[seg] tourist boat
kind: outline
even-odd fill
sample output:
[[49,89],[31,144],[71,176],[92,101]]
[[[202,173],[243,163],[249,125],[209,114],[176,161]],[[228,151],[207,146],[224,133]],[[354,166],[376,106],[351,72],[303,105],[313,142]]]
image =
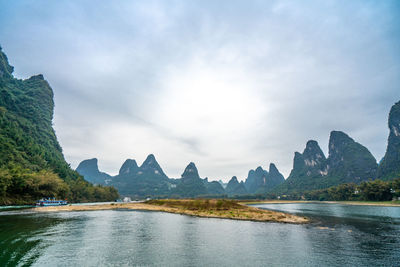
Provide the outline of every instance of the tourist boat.
[[57,200],[54,198],[44,198],[40,200],[39,199],[36,203],[36,206],[57,206],[66,205],[69,203],[65,200]]

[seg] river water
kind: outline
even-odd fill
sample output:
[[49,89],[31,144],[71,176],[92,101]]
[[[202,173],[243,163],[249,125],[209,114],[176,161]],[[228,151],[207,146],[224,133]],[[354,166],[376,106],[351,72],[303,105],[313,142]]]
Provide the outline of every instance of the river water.
[[0,266],[157,266],[400,266],[400,207],[350,206],[351,205],[303,203],[299,204],[269,204],[255,205],[260,208],[279,210],[306,216],[312,219],[312,223],[305,225],[270,223],[189,217],[189,216],[157,212],[118,210],[47,213],[0,212]]

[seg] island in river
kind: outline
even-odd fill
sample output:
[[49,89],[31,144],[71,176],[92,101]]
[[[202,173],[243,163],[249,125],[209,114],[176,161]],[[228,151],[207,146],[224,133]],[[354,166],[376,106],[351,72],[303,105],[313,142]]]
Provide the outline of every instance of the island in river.
[[178,200],[172,199],[166,200],[151,200],[144,202],[118,203],[110,203],[102,204],[54,206],[33,208],[32,210],[40,212],[73,211],[107,210],[114,209],[123,209],[140,210],[157,211],[188,215],[192,216],[214,218],[221,218],[239,220],[261,221],[268,222],[275,222],[301,224],[310,222],[308,218],[281,212],[259,209],[255,207],[250,207],[233,200],[218,199],[180,199]]

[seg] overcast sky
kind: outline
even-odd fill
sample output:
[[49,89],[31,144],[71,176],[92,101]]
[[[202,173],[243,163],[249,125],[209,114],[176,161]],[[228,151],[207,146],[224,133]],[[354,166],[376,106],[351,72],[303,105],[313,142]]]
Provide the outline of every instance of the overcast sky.
[[400,100],[400,1],[244,1],[105,1],[16,1],[0,0],[0,44],[15,69],[15,76],[23,79],[42,72],[55,92],[55,130],[67,161],[75,168],[81,160],[98,157],[100,170],[116,175],[125,158],[134,158],[140,165],[148,154],[153,153],[168,176],[179,178],[189,161],[195,162],[202,177],[227,180],[235,174],[240,180],[246,178],[248,170],[261,165],[265,168],[273,161],[286,178],[292,169],[294,152],[303,150],[308,139],[317,140],[326,155],[330,130],[342,130],[369,149],[379,161],[384,154],[388,137],[387,118],[391,105]]

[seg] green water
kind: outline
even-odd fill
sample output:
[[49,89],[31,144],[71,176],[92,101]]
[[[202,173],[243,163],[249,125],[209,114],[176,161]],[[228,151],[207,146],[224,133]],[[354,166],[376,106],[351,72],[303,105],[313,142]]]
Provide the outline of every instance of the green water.
[[64,212],[56,213],[38,214],[15,211],[0,212],[0,266],[30,265],[37,266],[229,266],[400,266],[400,207],[378,207],[323,204],[274,204],[272,205],[256,205],[261,208],[275,209],[309,216],[314,221],[307,225],[300,225],[238,221],[219,219],[198,218],[167,213],[123,210],[115,211]]

